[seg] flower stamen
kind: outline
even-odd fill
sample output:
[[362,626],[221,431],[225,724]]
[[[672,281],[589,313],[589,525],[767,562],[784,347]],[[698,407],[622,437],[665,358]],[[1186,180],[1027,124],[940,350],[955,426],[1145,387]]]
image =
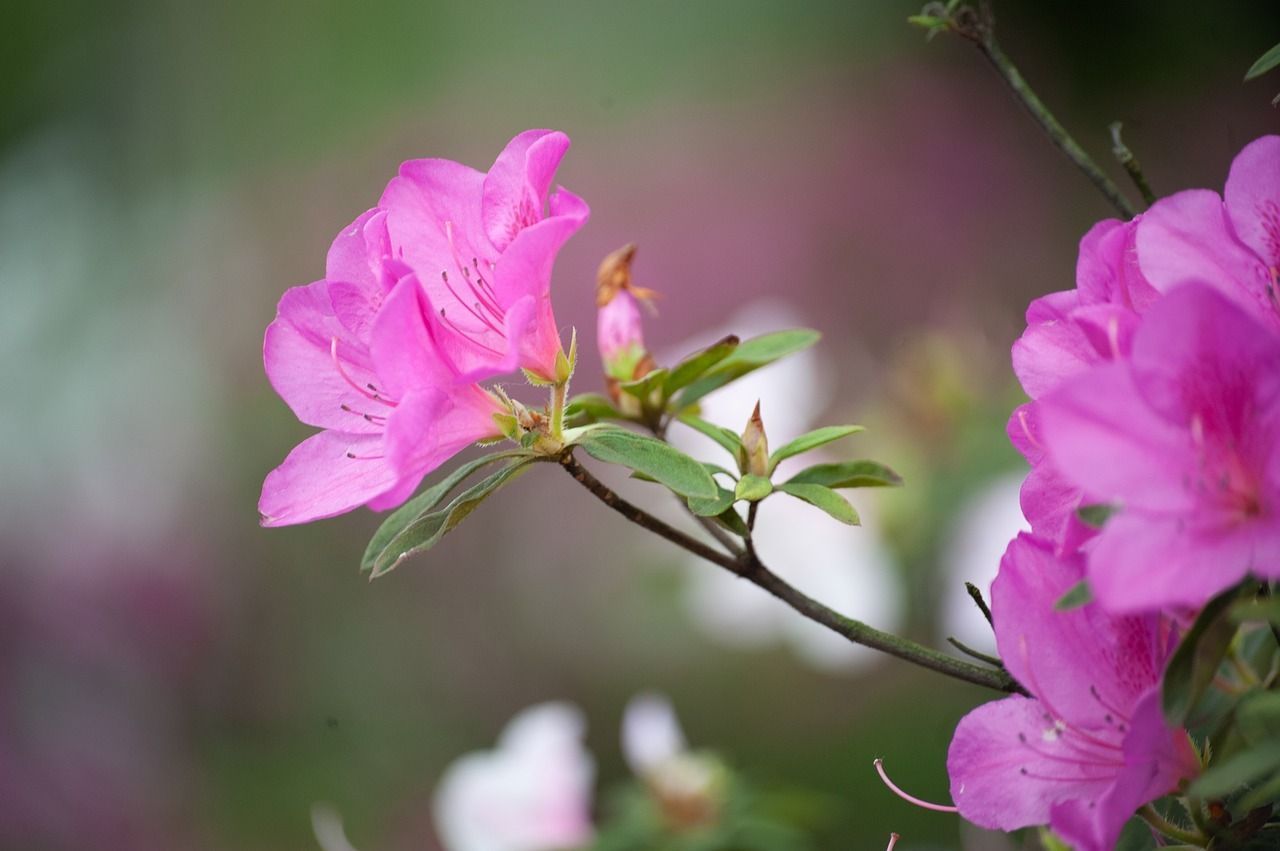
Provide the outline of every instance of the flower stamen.
[[[881,779],[891,792],[907,802],[931,811],[950,813],[958,813],[958,808],[954,806],[942,805],[928,802],[910,795],[898,787],[888,776],[884,768],[882,759],[876,758],[873,763]],[[892,848],[892,841],[889,847]]]

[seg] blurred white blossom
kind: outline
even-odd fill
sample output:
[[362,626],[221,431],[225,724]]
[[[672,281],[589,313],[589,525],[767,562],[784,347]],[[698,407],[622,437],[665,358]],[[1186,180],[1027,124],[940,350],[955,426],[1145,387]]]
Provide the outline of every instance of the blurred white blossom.
[[593,838],[590,814],[595,763],[582,742],[586,724],[579,709],[563,703],[545,703],[525,709],[507,724],[494,750],[469,754],[458,759],[446,771],[435,793],[434,812],[437,831],[447,851],[548,851],[579,846]]

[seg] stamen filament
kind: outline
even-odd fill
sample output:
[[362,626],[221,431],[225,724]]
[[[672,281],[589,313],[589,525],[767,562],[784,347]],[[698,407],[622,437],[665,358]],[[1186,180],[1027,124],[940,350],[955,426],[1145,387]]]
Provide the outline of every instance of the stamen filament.
[[943,805],[931,803],[915,797],[900,789],[888,776],[884,768],[882,759],[876,758],[873,763],[877,772],[884,783],[894,794],[906,801],[922,808],[937,812],[958,813],[958,808],[954,806]]
[[[351,387],[363,396],[369,399],[391,407],[396,407],[398,403],[383,397],[375,391],[371,392],[354,381],[346,371],[338,355],[338,339],[335,335],[331,340],[331,345],[330,349],[332,362],[340,375]],[[370,383],[369,388],[374,388]]]

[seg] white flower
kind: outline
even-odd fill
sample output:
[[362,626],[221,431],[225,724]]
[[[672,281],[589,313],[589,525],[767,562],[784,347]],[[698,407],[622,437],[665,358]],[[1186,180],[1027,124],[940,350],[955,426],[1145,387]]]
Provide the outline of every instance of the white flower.
[[622,747],[624,756],[633,773],[640,777],[648,776],[664,763],[685,752],[688,746],[671,702],[664,696],[652,693],[637,695],[629,702],[624,714],[622,725]]
[[447,851],[547,851],[583,845],[591,840],[593,832],[590,817],[594,763],[582,742],[585,726],[581,712],[568,704],[549,703],[530,707],[513,718],[502,733],[495,750],[464,755],[449,767],[436,790],[434,804],[435,823]]
[[1020,508],[1019,495],[1024,473],[1002,475],[968,498],[955,518],[949,535],[940,552],[944,560],[942,592],[944,596],[943,627],[944,635],[954,637],[974,649],[990,653],[996,651],[992,629],[965,590],[964,583],[969,582],[980,588],[988,599],[991,582],[995,578],[1000,561],[1011,540],[1021,531],[1031,531]]

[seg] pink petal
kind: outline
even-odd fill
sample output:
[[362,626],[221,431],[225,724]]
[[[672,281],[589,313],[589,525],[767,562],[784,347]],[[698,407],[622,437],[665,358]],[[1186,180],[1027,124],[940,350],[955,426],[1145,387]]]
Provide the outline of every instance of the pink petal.
[[1111,618],[1096,604],[1067,611],[1056,611],[1055,603],[1085,575],[1083,556],[1055,556],[1048,544],[1024,533],[1010,543],[991,591],[997,646],[1009,672],[1043,703],[1046,711],[1082,732],[1079,742],[1118,744],[1134,703],[1145,690],[1159,681],[1165,653],[1156,618]]
[[545,200],[558,165],[570,146],[570,140],[564,133],[548,130],[528,130],[514,137],[499,155],[484,180],[482,214],[485,231],[493,245],[500,251],[505,250],[521,230],[542,219]]
[[1225,187],[1224,197],[1229,217],[1239,239],[1250,248],[1273,270],[1280,268],[1280,136],[1268,135],[1253,141],[1238,154],[1233,162]]
[[1181,780],[1194,776],[1198,771],[1198,762],[1185,731],[1172,729],[1165,724],[1161,710],[1159,688],[1153,688],[1138,701],[1123,745],[1125,765],[1118,774],[1112,787],[1097,799],[1077,799],[1054,806],[1049,822],[1055,832],[1079,851],[1108,851],[1113,848],[1125,824],[1140,807],[1175,790]]
[[1270,274],[1259,257],[1236,237],[1224,206],[1218,194],[1205,190],[1187,190],[1160,200],[1147,211],[1138,226],[1136,243],[1141,271],[1157,290],[1167,293],[1187,283],[1198,282],[1207,284],[1248,309],[1273,326],[1280,326],[1280,319],[1269,294]]
[[434,315],[416,276],[410,275],[402,279],[387,297],[374,322],[371,337],[371,351],[378,375],[391,395],[397,399],[412,390],[430,388],[448,388],[457,382],[457,371],[437,345],[439,335],[431,319]]
[[1143,312],[1160,296],[1142,274],[1135,244],[1137,227],[1142,217],[1140,216],[1131,221],[1104,220],[1093,227],[1081,241],[1077,263],[1077,285],[1082,305],[1112,304]]
[[481,218],[481,198],[484,174],[461,164],[444,159],[421,159],[403,162],[399,176],[390,181],[379,202],[387,212],[386,224],[395,255],[411,266],[428,287],[437,307],[449,307],[452,299],[439,297],[448,292],[441,283],[441,272],[460,279],[463,267],[469,267],[475,257],[481,266],[496,259],[496,252],[485,235]]
[[586,222],[589,216],[589,209],[586,204],[566,190],[562,189],[556,193],[557,206],[565,211],[523,229],[508,246],[497,263],[494,286],[499,302],[504,308],[526,295],[545,296],[549,291],[552,269],[558,251]]
[[977,707],[960,721],[948,751],[947,764],[952,798],[964,818],[983,827],[1008,831],[1048,823],[1054,804],[1074,798],[1094,799],[1107,791],[1120,767],[1109,764],[1080,764],[1095,761],[1085,757],[1060,734],[1041,702],[1020,696],[1012,696]]
[[408,392],[387,423],[386,448],[388,462],[402,477],[415,479],[415,483],[463,449],[481,440],[501,436],[492,415],[503,410],[494,398],[476,385],[464,385],[454,388],[427,388]]
[[[376,381],[363,343],[337,319],[330,299],[328,282],[320,281],[309,285],[288,289],[280,301],[276,318],[266,329],[263,349],[265,369],[270,383],[303,423],[315,426],[356,433],[381,432],[381,426],[366,419],[363,414],[378,416],[386,413],[386,406],[370,398],[366,385]],[[335,365],[331,347],[336,338],[339,365]]]
[[1013,369],[1027,394],[1034,399],[1054,388],[1066,378],[1079,373],[1097,360],[1094,348],[1069,316],[1079,302],[1075,291],[1048,294],[1031,302],[1027,312],[1028,327],[1012,348]]
[[1218,593],[1240,581],[1252,567],[1272,567],[1280,554],[1280,537],[1273,533],[1268,540],[1259,540],[1257,530],[1245,528],[1235,533],[1191,526],[1181,517],[1162,516],[1125,510],[1110,519],[1093,545],[1088,558],[1089,583],[1096,597],[1107,609],[1118,612],[1139,612],[1180,605],[1199,606]]
[[264,482],[258,508],[263,526],[292,525],[329,517],[346,512],[373,499],[396,483],[398,476],[381,457],[383,450],[382,434],[362,435],[324,431],[305,440],[291,451],[283,463],[269,474]]
[[385,289],[385,283],[379,269],[382,259],[392,254],[386,224],[386,211],[374,207],[362,214],[335,238],[327,255],[325,278],[331,281],[339,281],[360,286],[367,289]]
[[1066,479],[1103,503],[1119,502],[1152,510],[1189,511],[1194,509],[1197,499],[1183,484],[1196,474],[1189,430],[1172,425],[1142,404],[1140,394],[1126,365],[1103,365],[1069,381],[1039,401],[1037,414],[1050,460]]

